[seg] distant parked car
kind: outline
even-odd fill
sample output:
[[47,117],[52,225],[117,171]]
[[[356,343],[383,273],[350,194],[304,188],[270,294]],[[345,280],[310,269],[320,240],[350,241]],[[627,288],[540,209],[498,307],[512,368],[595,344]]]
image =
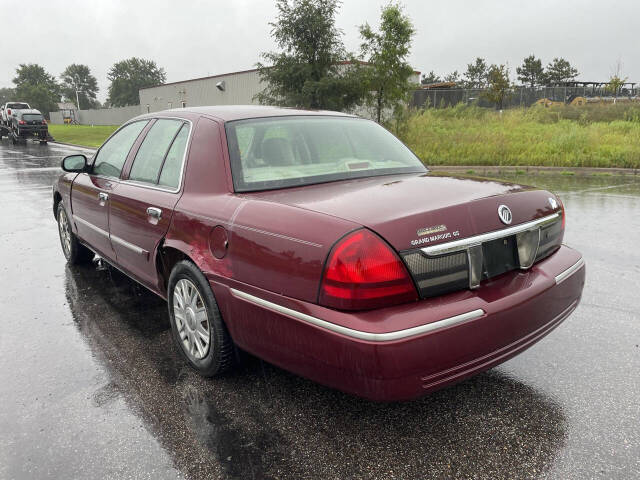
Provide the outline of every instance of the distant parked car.
[[40,111],[33,109],[24,109],[12,114],[10,126],[10,135],[13,143],[24,142],[30,137],[34,137],[38,138],[41,144],[47,143],[48,133],[48,128],[47,123]]
[[558,196],[544,190],[487,180],[433,176],[407,147],[377,123],[344,114],[263,107],[225,107],[188,108],[144,115],[127,122],[108,139],[89,162],[82,154],[63,159],[64,172],[54,185],[53,203],[62,249],[70,264],[98,255],[167,301],[174,340],[190,365],[206,377],[221,373],[234,365],[234,348],[243,349],[272,363],[326,385],[375,400],[408,400],[488,369],[525,350],[558,326],[578,305],[586,276],[582,254],[562,244],[566,214]]
[[6,102],[0,110],[0,125],[10,127],[11,117],[13,114],[17,114],[19,110],[27,109],[31,108],[28,103],[20,102]]

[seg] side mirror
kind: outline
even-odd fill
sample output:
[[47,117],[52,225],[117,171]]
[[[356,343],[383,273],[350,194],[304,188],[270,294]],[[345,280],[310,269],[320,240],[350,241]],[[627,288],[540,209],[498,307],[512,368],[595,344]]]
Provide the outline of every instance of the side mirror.
[[64,158],[61,165],[62,169],[66,172],[77,173],[81,173],[87,170],[87,157],[81,154],[71,155]]

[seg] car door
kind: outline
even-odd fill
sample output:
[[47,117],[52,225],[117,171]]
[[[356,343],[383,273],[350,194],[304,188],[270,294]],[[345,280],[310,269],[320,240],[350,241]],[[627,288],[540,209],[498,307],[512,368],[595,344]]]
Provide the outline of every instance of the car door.
[[155,262],[155,251],[160,241],[168,230],[173,210],[180,196],[182,174],[192,125],[187,120],[162,118],[156,120],[150,128],[136,153],[128,173],[124,174],[124,179],[111,197],[110,212],[110,235],[112,244],[117,256],[117,263],[143,283],[153,288],[157,286],[157,272]]
[[116,258],[109,238],[109,203],[110,197],[117,188],[121,172],[130,150],[146,125],[149,121],[137,121],[123,127],[107,140],[94,157],[93,164],[89,173],[82,173],[77,175],[72,184],[71,201],[71,208],[78,235],[84,241],[101,255],[111,259]]

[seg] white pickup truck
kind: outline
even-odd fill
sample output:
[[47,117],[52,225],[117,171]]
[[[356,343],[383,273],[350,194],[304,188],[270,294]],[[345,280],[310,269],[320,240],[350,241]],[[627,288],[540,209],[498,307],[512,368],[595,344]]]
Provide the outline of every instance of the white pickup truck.
[[29,104],[24,102],[6,102],[0,109],[0,126],[10,127],[11,121],[11,116],[19,110],[29,109],[31,108]]

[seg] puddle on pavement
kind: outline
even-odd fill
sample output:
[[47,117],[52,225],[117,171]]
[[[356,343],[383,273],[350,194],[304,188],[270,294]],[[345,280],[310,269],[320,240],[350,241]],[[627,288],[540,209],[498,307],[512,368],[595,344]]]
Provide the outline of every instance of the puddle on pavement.
[[502,472],[543,472],[549,468],[566,435],[566,419],[558,403],[534,389],[495,370],[414,402],[378,405],[313,383],[251,357],[239,371],[216,379],[202,379],[181,360],[171,341],[165,303],[115,270],[99,271],[92,265],[66,269],[66,291],[73,317],[83,338],[104,369],[107,379],[94,393],[94,404],[107,406],[117,397],[122,397],[173,458],[175,466],[191,478],[208,478],[219,474],[224,478],[352,478],[357,475],[416,478],[427,470],[436,478],[472,476],[479,470],[499,478]]

